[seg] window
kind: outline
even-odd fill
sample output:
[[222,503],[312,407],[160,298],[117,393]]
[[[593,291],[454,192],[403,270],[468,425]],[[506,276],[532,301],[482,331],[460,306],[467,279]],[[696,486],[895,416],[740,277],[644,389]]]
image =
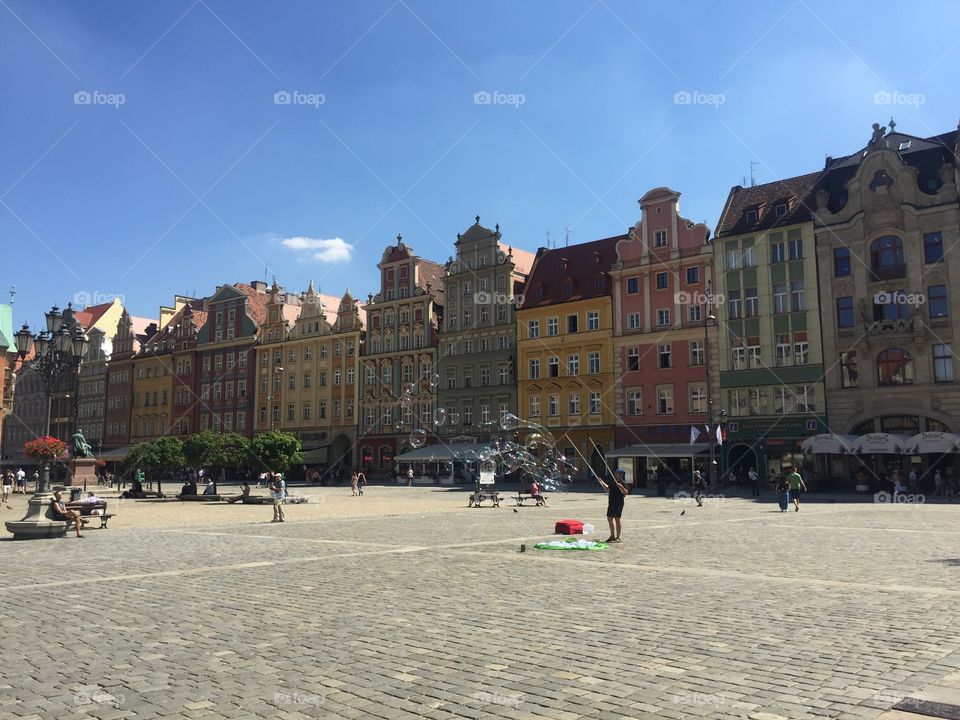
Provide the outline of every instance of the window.
[[783,314],[789,311],[787,292],[785,283],[775,283],[773,286],[773,298],[774,314]]
[[485,424],[490,422],[490,404],[481,404],[480,411],[480,422]]
[[654,243],[655,247],[663,247],[667,246],[667,230],[656,230],[654,238],[655,242]]
[[806,331],[800,331],[793,334],[794,347],[793,348],[795,365],[805,365],[809,363],[809,345]]
[[289,374],[288,377],[287,388],[292,390],[296,388],[295,378],[297,377],[293,374]]
[[954,378],[953,373],[953,362],[950,344],[933,344],[934,382],[952,382]]
[[855,351],[842,352],[840,357],[841,379],[841,386],[844,388],[856,388],[858,379],[857,364],[857,357]]
[[628,314],[628,329],[632,330],[636,330],[640,328],[640,313],[635,312]]
[[704,385],[697,384],[690,386],[690,391],[689,408],[691,413],[702,413],[706,412],[706,391]]
[[776,334],[775,358],[775,362],[778,367],[786,366],[791,364],[791,356],[792,348],[789,334]]
[[579,374],[579,355],[568,355],[568,376],[575,376]]
[[634,276],[627,279],[627,294],[639,294],[639,277]]
[[783,242],[771,242],[771,263],[780,263],[785,261],[785,246]]
[[657,391],[657,414],[664,415],[673,414],[674,410],[673,403],[673,391],[672,386],[658,386]]
[[502,364],[498,366],[498,385],[505,385],[509,384],[509,369],[507,365]]
[[528,379],[532,380],[536,380],[540,378],[540,359],[530,359],[528,363]]
[[728,317],[731,319],[738,319],[742,317],[742,307],[741,290],[730,290],[728,294]]
[[688,315],[688,322],[698,322],[702,320],[701,309],[701,305],[692,305],[687,307]]
[[294,404],[288,404],[287,409],[287,421],[293,421],[295,418],[295,408]]
[[591,352],[588,356],[588,372],[591,374],[596,374],[600,373],[600,352]]
[[758,303],[757,288],[745,288],[745,316],[749,318],[758,316]]
[[765,402],[766,396],[765,391],[759,388],[750,388],[748,391],[748,411],[750,415],[766,415],[766,407]]
[[701,366],[705,364],[704,345],[702,340],[694,340],[690,342],[690,366]]
[[600,396],[600,392],[595,391],[591,391],[589,395],[589,414],[600,414],[601,410]]
[[747,353],[748,367],[752,369],[762,368],[761,346],[759,344],[759,338],[748,338]]
[[640,357],[639,348],[635,347],[630,347],[627,352],[627,371],[639,371],[640,367]]
[[807,413],[811,413],[815,412],[814,388],[812,385],[800,385],[795,387],[795,396],[796,412]]
[[[319,372],[319,385],[324,388],[327,384],[327,371],[323,370]],[[390,382],[390,370],[388,367],[384,374],[387,379],[385,382]]]
[[573,392],[568,395],[568,415],[580,415],[580,397],[578,392]]
[[660,344],[658,347],[658,368],[663,369],[672,368],[671,353],[671,344]]
[[558,335],[558,317],[550,317],[547,321],[547,336],[554,336]]
[[528,397],[528,401],[529,415],[532,417],[540,417],[540,399],[539,395],[531,395]]
[[756,223],[757,219],[757,209],[749,209],[746,213],[746,223],[751,224]]
[[757,267],[755,247],[751,246],[743,248],[743,255],[742,264],[744,268]]
[[528,323],[528,339],[534,339],[539,338],[539,320],[530,320]]
[[945,285],[936,285],[928,287],[928,297],[929,315],[930,319],[945,318],[949,316],[947,289]]
[[642,414],[642,395],[640,390],[628,390],[626,398],[626,414],[629,416],[638,416]]
[[746,365],[746,349],[741,338],[735,338],[733,341],[731,351],[731,370],[738,370],[745,369]]
[[873,297],[873,318],[875,321],[890,320],[908,320],[910,315],[910,310],[905,293],[901,290],[892,290],[875,293]]
[[655,276],[656,289],[666,289],[669,287],[668,278],[668,272],[657,272]]
[[784,386],[780,386],[774,389],[774,414],[785,414],[791,412],[793,408],[793,398],[790,389]]
[[788,238],[789,250],[789,259],[792,260],[803,259],[803,253],[802,238],[800,237]]
[[571,314],[567,316],[567,333],[574,333],[578,332],[578,314]]
[[792,312],[798,312],[806,310],[805,297],[805,292],[802,279],[790,282],[791,296],[791,308]]
[[559,415],[559,394],[549,394],[548,397],[548,416],[555,417]]
[[695,265],[686,268],[686,282],[688,285],[699,284],[699,273],[700,267]]
[[490,382],[490,369],[487,365],[480,368],[480,386],[483,387],[489,386]]
[[872,241],[870,248],[871,269],[873,278],[880,280],[905,276],[905,263],[902,239],[896,236],[885,236]]
[[548,365],[549,377],[559,377],[559,356],[551,356],[548,361]]
[[908,351],[899,348],[894,348],[878,353],[877,360],[878,385],[885,386],[908,384],[913,383],[913,373],[912,358]]
[[587,311],[587,330],[590,331],[599,330],[600,326],[599,317],[599,311]]
[[726,254],[726,268],[729,270],[739,269],[741,266],[742,257],[739,251],[734,244],[731,248],[729,245]]
[[657,309],[657,326],[665,326],[670,324],[670,311],[667,309]]
[[468,388],[472,387],[473,370],[472,366],[468,366],[463,368],[463,387]]
[[851,328],[855,326],[854,301],[852,296],[837,297],[836,304],[837,324],[838,328]]
[[840,277],[849,276],[852,274],[851,263],[851,256],[848,247],[834,249],[833,253],[834,271],[834,277]]
[[942,234],[941,232],[925,233],[923,237],[924,245],[924,250],[925,264],[943,262],[944,252]]
[[310,401],[303,402],[302,411],[302,420],[310,420],[312,411]]

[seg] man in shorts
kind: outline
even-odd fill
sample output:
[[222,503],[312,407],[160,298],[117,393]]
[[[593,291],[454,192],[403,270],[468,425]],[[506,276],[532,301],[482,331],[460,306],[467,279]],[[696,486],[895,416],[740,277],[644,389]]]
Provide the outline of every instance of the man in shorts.
[[50,504],[51,513],[55,521],[59,521],[72,522],[75,528],[77,538],[81,538],[85,537],[81,533],[82,524],[88,522],[82,518],[79,512],[66,508],[62,500],[62,493],[58,490],[51,499]]
[[806,492],[807,488],[801,476],[794,465],[786,468],[787,474],[786,481],[789,487],[789,499],[794,505],[795,511],[799,511],[800,507],[800,503],[801,491]]
[[283,507],[283,501],[285,497],[286,487],[285,481],[279,473],[274,473],[271,489],[273,496],[273,512],[274,516],[272,522],[285,522]]
[[594,477],[601,486],[608,494],[607,518],[611,536],[604,542],[611,543],[620,543],[621,519],[625,496],[629,493],[624,485],[625,471],[621,468],[617,468],[611,483],[607,484],[594,473]]

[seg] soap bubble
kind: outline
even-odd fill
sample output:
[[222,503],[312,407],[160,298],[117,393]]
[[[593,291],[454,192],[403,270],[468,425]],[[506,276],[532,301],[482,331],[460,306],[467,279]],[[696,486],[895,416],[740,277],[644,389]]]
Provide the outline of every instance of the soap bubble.
[[448,423],[451,425],[455,425],[459,424],[460,420],[460,414],[457,410],[452,410],[448,415]]
[[489,447],[484,447],[477,452],[478,458],[481,462],[485,462],[490,460],[494,455],[494,450]]
[[405,382],[402,386],[402,394],[409,396],[414,393],[415,387],[413,383],[409,382]]
[[408,393],[403,393],[400,398],[399,402],[401,407],[404,409],[409,409],[412,405],[412,396]]
[[440,378],[439,374],[433,374],[430,380],[430,390],[435,391],[439,387],[440,383]]
[[439,407],[434,412],[434,425],[437,427],[443,426],[446,422],[447,418],[447,412],[445,408]]
[[464,460],[470,463],[475,462],[478,458],[478,452],[472,449],[468,449],[464,454]]
[[425,444],[427,437],[426,431],[420,428],[415,428],[410,434],[408,441],[411,447],[415,449],[422,447]]

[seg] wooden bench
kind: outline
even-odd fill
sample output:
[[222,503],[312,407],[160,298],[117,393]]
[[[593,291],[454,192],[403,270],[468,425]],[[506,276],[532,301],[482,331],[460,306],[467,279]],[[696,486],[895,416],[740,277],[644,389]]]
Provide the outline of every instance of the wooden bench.
[[499,507],[500,499],[500,495],[498,491],[494,490],[477,490],[471,494],[468,505],[468,507],[480,507],[482,502],[486,500],[492,500],[494,507]]
[[[109,519],[115,516],[115,513],[107,513],[107,501],[103,501],[93,502],[74,501],[65,503],[65,508],[79,512],[82,519],[89,521],[95,518],[100,519],[99,529],[107,529]],[[73,521],[64,521],[69,526],[73,525]],[[95,509],[100,511],[94,514]]]
[[534,496],[528,493],[519,493],[513,498],[517,506],[523,506],[525,500],[535,500],[535,506],[539,507],[546,506],[546,496],[542,495]]

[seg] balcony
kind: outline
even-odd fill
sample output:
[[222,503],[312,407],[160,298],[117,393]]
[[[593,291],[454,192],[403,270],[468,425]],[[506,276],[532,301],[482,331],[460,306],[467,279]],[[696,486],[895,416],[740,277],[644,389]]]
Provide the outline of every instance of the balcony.
[[883,267],[874,267],[869,270],[869,274],[870,282],[884,281],[906,277],[906,264],[900,264]]

